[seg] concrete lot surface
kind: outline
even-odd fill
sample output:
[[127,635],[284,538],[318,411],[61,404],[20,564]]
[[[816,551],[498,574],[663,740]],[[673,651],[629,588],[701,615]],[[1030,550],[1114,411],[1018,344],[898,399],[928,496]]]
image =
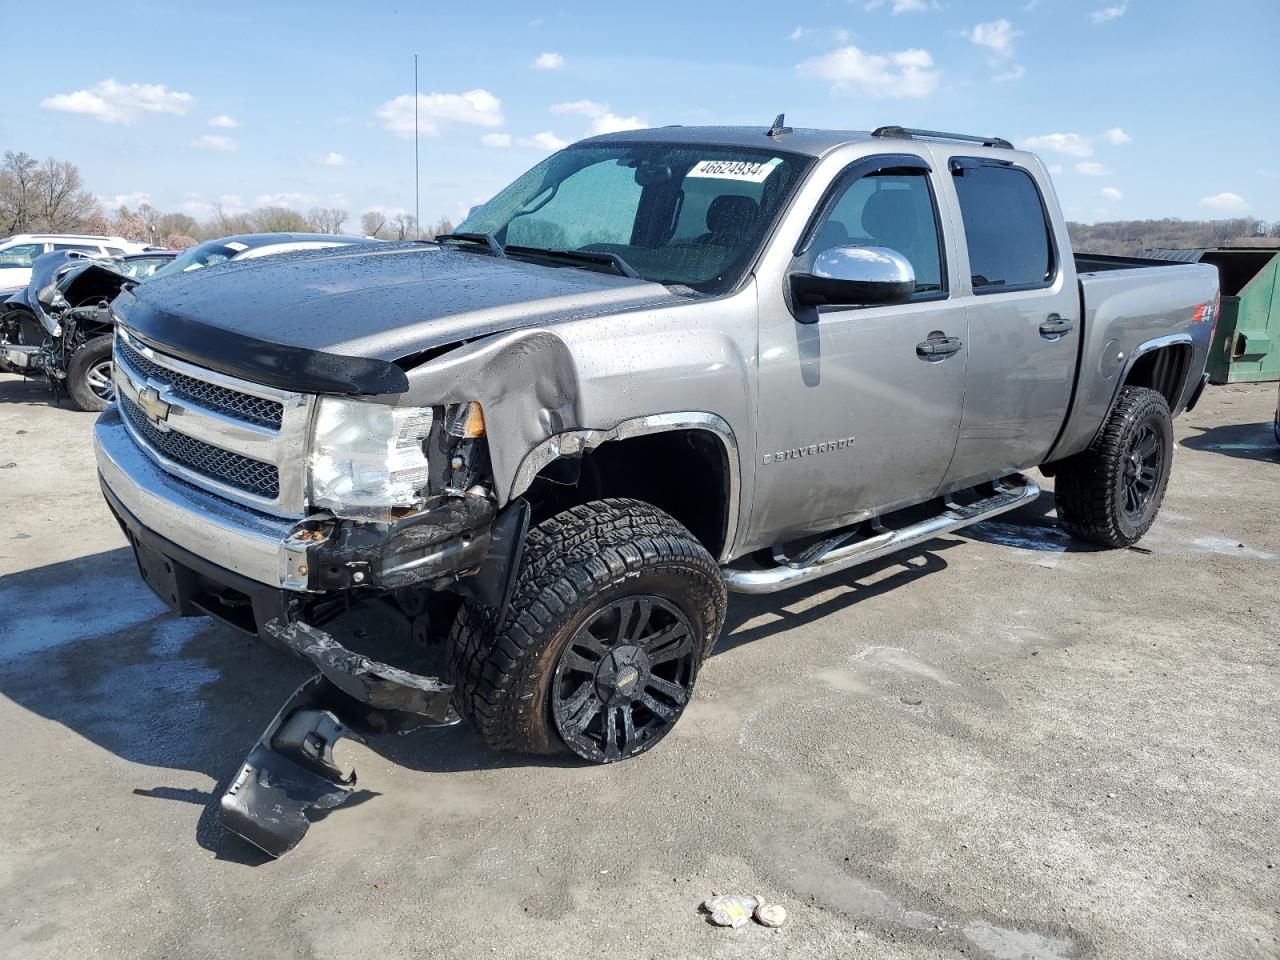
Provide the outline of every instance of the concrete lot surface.
[[[1280,957],[1280,458],[1270,436],[1275,386],[1212,388],[1198,410],[1178,421],[1174,475],[1160,520],[1138,549],[1101,553],[1069,540],[1054,525],[1051,491],[1031,508],[867,568],[771,597],[733,599],[726,636],[702,673],[695,701],[671,738],[640,759],[608,768],[487,753],[464,726],[349,748],[360,775],[360,801],[329,813],[289,857],[267,862],[214,823],[209,805],[285,697],[307,675],[301,664],[205,619],[173,619],[145,589],[97,492],[89,439],[93,416],[48,406],[43,386],[0,374],[0,764],[9,784],[0,797],[0,956],[19,958],[553,957],[1196,958]],[[790,919],[781,930],[711,928],[696,909],[713,892],[761,893],[785,903]]]

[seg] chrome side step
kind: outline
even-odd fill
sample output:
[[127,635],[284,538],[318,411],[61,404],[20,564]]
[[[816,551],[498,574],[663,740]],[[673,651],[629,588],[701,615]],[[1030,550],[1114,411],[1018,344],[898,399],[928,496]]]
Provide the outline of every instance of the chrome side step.
[[[872,527],[879,532],[846,545],[849,533],[838,534],[792,559],[775,547],[774,558],[778,566],[746,570],[728,566],[721,568],[730,591],[753,594],[771,593],[870,561],[1007,512],[1036,499],[1040,493],[1038,485],[1024,475],[1016,474],[994,482],[995,494],[974,503],[962,505],[947,500],[945,509],[938,515],[896,530]],[[818,549],[824,546],[830,547],[823,552]]]

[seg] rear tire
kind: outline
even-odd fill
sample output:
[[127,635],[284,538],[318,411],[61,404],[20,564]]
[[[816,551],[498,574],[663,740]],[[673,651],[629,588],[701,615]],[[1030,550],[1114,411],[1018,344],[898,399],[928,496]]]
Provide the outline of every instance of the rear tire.
[[1169,480],[1174,445],[1171,414],[1164,396],[1153,389],[1125,386],[1113,411],[1089,449],[1061,463],[1056,474],[1055,493],[1059,519],[1072,535],[1111,548],[1128,547],[1141,539],[1156,519]]
[[66,390],[75,407],[83,411],[94,412],[105,410],[115,397],[111,376],[111,363],[113,336],[109,334],[90,339],[74,353],[67,367]]
[[624,759],[648,750],[673,727],[691,696],[698,669],[719,636],[726,612],[727,590],[717,564],[689,531],[666,513],[637,500],[609,499],[575,506],[530,530],[507,619],[500,633],[495,633],[492,610],[469,599],[460,610],[448,640],[456,707],[491,748],[536,753],[569,751],[598,764]]

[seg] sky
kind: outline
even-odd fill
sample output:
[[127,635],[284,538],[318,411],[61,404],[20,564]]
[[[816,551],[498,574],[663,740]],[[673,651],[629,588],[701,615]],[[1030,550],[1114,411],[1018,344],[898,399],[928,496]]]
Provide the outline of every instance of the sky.
[[[1046,158],[1068,218],[1087,222],[1150,217],[1280,219],[1280,0],[901,0],[561,2],[359,3],[183,4],[155,1],[62,5],[59,19],[15,31],[6,45],[6,85],[0,100],[0,148],[73,161],[107,209],[142,202],[207,218],[216,202],[229,212],[265,205],[344,207],[352,230],[368,208],[393,214],[414,209],[413,55],[418,53],[422,222],[459,217],[559,146],[597,132],[672,124],[767,124],[783,110],[790,125],[855,129],[894,124],[1006,137]],[[46,17],[35,7],[6,0],[9,24]]]

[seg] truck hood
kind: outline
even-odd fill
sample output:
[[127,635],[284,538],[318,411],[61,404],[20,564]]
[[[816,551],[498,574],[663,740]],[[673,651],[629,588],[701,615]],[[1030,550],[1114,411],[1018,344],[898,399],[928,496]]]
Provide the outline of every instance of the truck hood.
[[401,392],[408,387],[400,361],[434,348],[505,331],[673,301],[677,298],[662,285],[585,269],[547,266],[494,257],[449,245],[372,243],[364,246],[305,252],[231,263],[149,282],[121,295],[114,306],[122,321],[146,342],[195,363],[248,379],[291,389],[318,392],[373,393]]

